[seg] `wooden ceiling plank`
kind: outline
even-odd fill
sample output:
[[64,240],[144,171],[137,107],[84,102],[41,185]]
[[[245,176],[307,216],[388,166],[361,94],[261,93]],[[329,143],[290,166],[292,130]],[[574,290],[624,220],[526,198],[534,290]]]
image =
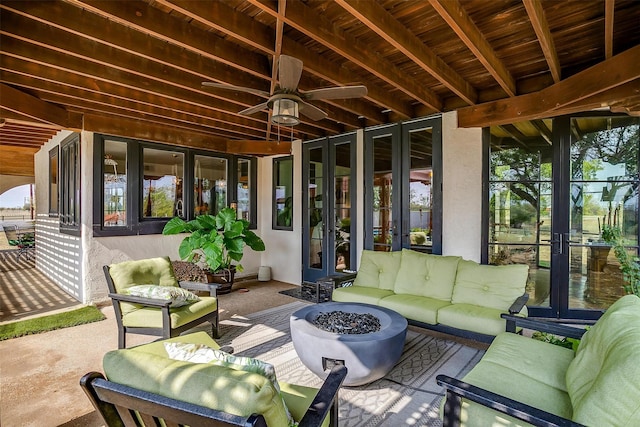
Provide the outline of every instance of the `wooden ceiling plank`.
[[[566,107],[602,93],[607,97],[606,92],[624,84],[640,78],[640,67],[636,67],[640,60],[640,45],[638,45],[538,92],[512,98],[458,109],[458,126],[463,127],[480,127],[503,124],[513,123],[526,120],[538,119],[560,115],[566,111]],[[617,99],[610,98],[607,102],[613,102]]]
[[[270,78],[270,66],[263,56],[245,49],[239,49],[237,44],[230,42],[178,19],[168,14],[164,13],[142,1],[132,1],[120,2],[93,0],[69,0],[80,8],[78,13],[85,15],[89,12],[98,14],[127,27],[132,28],[143,34],[147,34],[171,44],[232,66],[266,81]],[[210,79],[217,74],[212,72]],[[95,30],[90,30],[88,34],[92,34]],[[44,0],[45,4],[50,2]]]
[[428,0],[432,6],[485,67],[507,94],[511,97],[516,95],[516,84],[515,80],[503,62],[498,57],[494,50],[464,9],[459,0]]
[[37,121],[40,121],[68,129],[82,129],[82,124],[81,117],[70,113],[65,109],[55,105],[41,101],[37,98],[23,92],[0,82],[0,99],[2,99],[2,106],[3,108],[31,118]]
[[237,153],[239,154],[264,156],[271,155],[286,155],[291,154],[291,142],[287,142],[283,141],[279,142],[273,141],[264,141],[242,140],[227,141],[227,151],[231,153]]
[[[147,71],[151,74],[156,74],[155,70],[143,63],[139,64],[139,68],[133,72],[106,67],[89,59],[59,54],[42,46],[23,43],[10,37],[3,37],[1,41],[5,55],[0,59],[0,63],[5,62],[5,58],[10,55],[46,66],[33,67],[33,76],[50,71],[42,68],[50,67],[73,73],[92,80],[98,86],[103,82],[120,85],[126,88],[126,93],[137,92],[143,92],[168,98],[175,101],[216,109],[222,112],[239,116],[237,112],[239,105],[220,99],[214,98],[206,93],[192,90],[180,85],[158,84],[154,80],[148,81],[144,75]],[[342,128],[329,121],[307,123],[311,126],[339,133]],[[111,56],[118,56],[114,52]]]
[[[441,111],[442,101],[434,92],[420,84],[418,79],[407,76],[398,70],[392,63],[371,51],[362,43],[316,13],[301,2],[293,2],[287,5],[287,15],[283,18],[287,24],[336,52],[401,91],[420,102],[428,105],[435,111]],[[247,0],[264,11],[276,17],[277,11],[273,10],[270,4],[265,3],[261,0]]]
[[398,21],[379,4],[368,0],[336,0],[337,3],[378,35],[405,55],[415,63],[468,103],[472,105],[477,103],[477,94],[474,88],[466,81],[460,75],[441,59],[417,37]]
[[35,153],[40,149],[41,145],[34,147],[19,147],[8,145],[0,144],[0,175],[27,176],[34,176],[35,173],[34,158]]
[[536,34],[549,67],[552,77],[557,84],[561,79],[561,69],[556,49],[542,5],[540,0],[522,0],[534,30]]
[[615,0],[605,0],[605,30],[604,37],[605,55],[605,59],[610,59],[613,55],[613,42],[614,24],[614,20]]

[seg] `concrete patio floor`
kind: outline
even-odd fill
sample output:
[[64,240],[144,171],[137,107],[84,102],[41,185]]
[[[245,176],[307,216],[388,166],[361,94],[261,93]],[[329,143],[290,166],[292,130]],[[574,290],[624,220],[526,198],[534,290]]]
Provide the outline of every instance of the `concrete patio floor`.
[[[102,321],[8,340],[0,341],[0,423],[3,427],[24,426],[44,427],[55,426],[75,426],[89,427],[104,425],[79,385],[80,377],[90,371],[101,371],[102,357],[106,352],[117,348],[117,328],[111,303],[107,301],[98,306],[107,318]],[[244,315],[291,302],[296,299],[277,293],[285,289],[292,289],[294,285],[275,281],[242,283],[230,293],[219,297],[221,321],[236,315]],[[150,342],[158,337],[128,334],[127,339],[128,346]],[[29,280],[38,280],[50,287],[54,285],[34,268],[28,271]],[[35,315],[49,314],[61,309],[54,306]],[[195,329],[207,329],[209,324],[204,324]],[[81,305],[61,308],[66,311]],[[3,321],[10,321],[13,317],[4,317]],[[18,314],[13,320],[22,319]]]

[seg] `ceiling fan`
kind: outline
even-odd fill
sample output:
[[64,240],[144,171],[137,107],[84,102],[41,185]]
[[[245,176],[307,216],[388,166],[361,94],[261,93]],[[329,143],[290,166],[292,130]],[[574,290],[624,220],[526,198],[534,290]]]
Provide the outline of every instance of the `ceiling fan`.
[[302,72],[303,62],[296,58],[282,54],[279,59],[278,70],[278,84],[272,93],[257,89],[213,82],[202,82],[203,86],[207,86],[256,94],[269,98],[266,102],[248,108],[238,113],[242,115],[250,115],[268,108],[272,110],[272,122],[279,125],[293,126],[300,123],[299,112],[312,120],[320,120],[328,117],[327,113],[306,101],[336,99],[344,99],[361,97],[367,95],[367,87],[362,85],[350,86],[340,86],[316,89],[302,92],[297,88]]

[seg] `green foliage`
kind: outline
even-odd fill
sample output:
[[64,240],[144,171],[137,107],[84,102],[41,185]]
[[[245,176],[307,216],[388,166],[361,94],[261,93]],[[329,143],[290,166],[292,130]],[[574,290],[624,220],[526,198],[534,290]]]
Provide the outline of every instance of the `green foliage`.
[[[239,262],[243,256],[245,245],[256,251],[265,251],[265,245],[261,238],[249,229],[249,222],[245,220],[236,218],[236,211],[231,208],[224,208],[216,215],[200,215],[191,221],[187,222],[178,217],[173,218],[164,226],[163,235],[171,235],[186,232],[192,233],[183,239],[178,250],[181,259],[196,263],[203,261],[212,272],[229,268],[233,261]],[[237,271],[243,271],[242,264],[236,264]]]
[[540,341],[560,346],[566,348],[571,349],[575,352],[581,340],[566,337],[560,338],[554,335],[544,332],[536,331],[532,333],[532,338]]
[[636,256],[631,256],[625,247],[621,228],[617,226],[605,224],[602,230],[602,237],[605,242],[613,247],[614,253],[620,264],[621,271],[626,282],[623,287],[627,294],[634,294],[640,297],[640,259]]

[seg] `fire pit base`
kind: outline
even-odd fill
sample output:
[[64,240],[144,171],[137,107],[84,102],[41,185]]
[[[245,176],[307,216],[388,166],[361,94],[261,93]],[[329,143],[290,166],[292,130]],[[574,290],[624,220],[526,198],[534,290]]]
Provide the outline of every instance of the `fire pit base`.
[[[291,336],[297,354],[305,366],[323,380],[327,377],[329,369],[335,364],[343,364],[349,369],[343,385],[354,386],[366,384],[385,376],[394,366],[402,355],[407,329],[407,322],[405,318],[392,310],[368,304],[335,302],[308,306],[293,313],[290,319]],[[381,327],[378,332],[363,334],[339,334],[321,330],[311,323],[319,314],[337,311],[362,314],[367,313],[376,316],[380,321]]]

